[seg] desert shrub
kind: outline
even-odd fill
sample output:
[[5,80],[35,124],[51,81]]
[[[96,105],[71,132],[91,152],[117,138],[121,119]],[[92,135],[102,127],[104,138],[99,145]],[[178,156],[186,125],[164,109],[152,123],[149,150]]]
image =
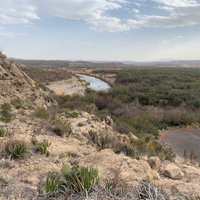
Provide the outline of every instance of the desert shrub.
[[89,138],[92,142],[92,143],[96,145],[99,150],[107,148],[112,147],[112,144],[116,142],[115,140],[117,139],[113,137],[108,135],[108,134],[102,132],[98,133],[93,131],[89,131]]
[[131,119],[127,119],[123,117],[115,117],[113,118],[115,123],[117,127],[115,128],[121,133],[126,133],[126,134],[130,132],[134,132],[135,130],[133,126],[131,125],[130,120]]
[[24,105],[24,107],[26,107],[30,109],[33,109],[33,104],[32,100],[27,98],[28,99],[25,99],[23,103]]
[[17,109],[21,108],[22,106],[23,108],[23,102],[19,99],[13,99],[11,102],[12,105]]
[[61,117],[57,117],[57,115],[53,121],[53,131],[56,135],[61,136],[66,136],[68,137],[72,132],[72,130],[70,122],[69,122],[65,120]]
[[199,122],[199,116],[198,112],[190,110],[186,110],[186,109],[181,107],[179,108],[171,108],[167,110],[169,111],[164,111],[163,118],[162,116],[161,122],[167,126],[182,126],[191,125]]
[[2,128],[0,128],[0,137],[4,137],[6,135],[6,131]]
[[96,169],[84,167],[76,166],[64,165],[61,171],[62,171],[63,178],[64,176],[66,186],[75,191],[75,192],[90,191],[93,187],[99,183],[99,179],[98,172]]
[[38,107],[35,111],[35,116],[38,118],[43,119],[47,119],[49,115],[48,111],[44,108],[40,107]]
[[168,160],[173,162],[176,156],[172,149],[169,147],[163,145],[158,142],[154,137],[150,136],[146,135],[148,136],[144,136],[138,140],[134,141],[132,141],[135,147],[135,153],[136,158],[140,158],[140,157],[145,155],[146,156],[150,157],[152,156],[156,156],[160,157],[161,160]]
[[70,109],[65,109],[65,116],[68,118],[77,118],[79,114],[78,112]]
[[50,154],[50,152],[48,150],[49,145],[50,147],[50,143],[46,140],[41,141],[43,142],[39,142],[36,138],[32,138],[32,144],[34,145],[34,149],[35,151],[40,153],[43,154],[44,154],[48,157]]
[[163,146],[162,150],[159,155],[160,159],[163,160],[170,160],[168,161],[174,162],[176,155],[172,148],[165,146]]
[[10,140],[12,141],[8,141],[4,146],[3,152],[2,152],[4,157],[12,159],[19,159],[24,157],[27,152],[28,148],[26,143],[24,141],[16,140]]
[[99,133],[90,130],[89,134],[89,138],[92,143],[96,145],[99,150],[101,150],[107,148],[111,148],[114,152],[118,154],[122,153],[130,157],[139,159],[143,156],[149,156],[147,157],[156,156],[160,157],[160,159],[174,161],[175,157],[175,153],[173,151],[170,147],[164,146],[157,141],[153,136],[149,135],[144,136],[136,140],[127,139],[127,138],[123,140],[123,136],[121,139],[116,136],[101,132]]
[[97,108],[95,104],[86,104],[84,108],[85,111],[89,113],[93,113]]
[[150,115],[147,114],[149,113],[143,113],[140,115],[136,116],[131,119],[131,122],[130,122],[135,129],[135,132],[139,134],[139,133],[143,133],[155,135],[155,136],[158,135],[158,130],[153,119]]
[[164,193],[162,189],[158,188],[152,184],[148,182],[142,182],[135,190],[136,195],[136,199],[141,200],[168,200],[168,198],[166,194]]
[[191,197],[186,197],[183,199],[188,200],[200,200],[200,197],[198,196],[189,196]]
[[49,193],[50,192],[56,192],[61,184],[62,183],[61,179],[61,175],[57,173],[53,172],[49,172],[45,180],[45,185],[44,183],[45,191],[45,192]]
[[11,110],[11,105],[9,103],[5,103],[1,105],[1,110],[4,112],[10,112]]
[[9,103],[5,103],[1,105],[1,115],[0,120],[7,123],[11,121],[12,119],[11,109],[11,105]]

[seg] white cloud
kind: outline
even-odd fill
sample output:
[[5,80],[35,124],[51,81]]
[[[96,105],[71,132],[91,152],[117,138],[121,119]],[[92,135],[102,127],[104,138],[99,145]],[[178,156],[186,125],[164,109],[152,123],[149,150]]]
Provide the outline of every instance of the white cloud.
[[1,27],[0,28],[0,37],[11,38],[15,38],[19,36],[26,36],[26,34],[25,33],[11,32],[10,32],[5,29]]
[[[137,22],[139,27],[158,27],[169,28],[185,26],[190,26],[200,24],[200,5],[193,7],[176,7],[169,11],[169,15],[167,16],[151,15],[147,15],[139,16]],[[129,23],[131,27],[132,25],[132,24],[130,20]],[[136,24],[133,24],[133,28],[134,26]]]
[[67,0],[69,1],[63,0],[35,0],[36,4],[38,7],[40,9],[44,12],[51,16],[62,17],[62,18],[79,20],[83,20],[93,25],[93,29],[98,30],[102,30],[114,32],[112,31],[123,31],[127,30],[126,25],[124,25],[120,19],[116,17],[106,15],[106,12],[109,11],[118,9],[122,8],[122,4],[124,4],[128,2],[125,0]]
[[198,4],[196,0],[152,0],[154,1],[161,4],[165,4],[166,6],[179,7],[189,7],[198,6]]
[[15,0],[17,1],[11,0],[0,0],[0,24],[15,24],[28,23],[32,20],[36,20],[39,19],[39,18],[36,12],[36,7],[33,5],[27,0]]
[[[136,0],[133,2],[130,0],[5,0],[0,0],[0,24],[26,24],[40,19],[41,14],[45,14],[51,17],[54,17],[67,19],[80,20],[84,21],[91,26],[92,29],[97,31],[120,32],[143,27],[161,27],[168,28],[182,26],[190,26],[200,24],[200,3],[196,0]],[[148,5],[150,11],[151,9],[149,2],[153,2],[157,4],[157,9],[163,9],[169,14],[161,15],[156,14],[152,15],[147,15],[142,9],[144,5]],[[110,11],[122,9],[127,5],[131,9],[134,16],[126,19],[111,15]]]

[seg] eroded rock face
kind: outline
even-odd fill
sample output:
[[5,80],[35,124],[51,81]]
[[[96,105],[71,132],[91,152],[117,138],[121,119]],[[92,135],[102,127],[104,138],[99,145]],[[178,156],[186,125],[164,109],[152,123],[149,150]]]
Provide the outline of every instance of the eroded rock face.
[[1,90],[0,97],[0,103],[13,101],[11,100],[15,99],[19,99],[23,101],[29,101],[33,103],[33,105],[38,106],[46,107],[52,103],[50,98],[48,98],[49,94],[38,87],[36,83],[28,76],[21,70],[21,66],[17,64],[12,60],[7,58],[6,55],[5,55],[0,52],[0,92]]

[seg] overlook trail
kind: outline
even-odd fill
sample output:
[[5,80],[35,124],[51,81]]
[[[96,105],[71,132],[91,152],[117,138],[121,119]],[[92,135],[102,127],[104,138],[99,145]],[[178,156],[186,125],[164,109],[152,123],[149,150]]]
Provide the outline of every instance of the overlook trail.
[[200,160],[200,129],[190,129],[182,128],[180,129],[167,130],[163,132],[163,143],[171,146],[177,155],[178,155],[178,159],[184,160],[184,152],[186,152],[188,158],[191,153],[191,151],[193,151],[199,162]]

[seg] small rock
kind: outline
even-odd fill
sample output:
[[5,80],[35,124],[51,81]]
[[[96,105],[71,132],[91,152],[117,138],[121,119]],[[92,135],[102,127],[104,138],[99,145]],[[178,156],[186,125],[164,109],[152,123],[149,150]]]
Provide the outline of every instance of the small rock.
[[168,164],[165,168],[163,172],[163,175],[169,178],[176,180],[180,180],[182,179],[184,175],[180,168],[174,164]]
[[114,125],[113,124],[113,121],[111,117],[109,116],[107,116],[105,120],[106,124],[110,126]]
[[161,167],[161,162],[159,157],[150,157],[148,161],[149,164],[152,169],[159,169],[160,165]]

